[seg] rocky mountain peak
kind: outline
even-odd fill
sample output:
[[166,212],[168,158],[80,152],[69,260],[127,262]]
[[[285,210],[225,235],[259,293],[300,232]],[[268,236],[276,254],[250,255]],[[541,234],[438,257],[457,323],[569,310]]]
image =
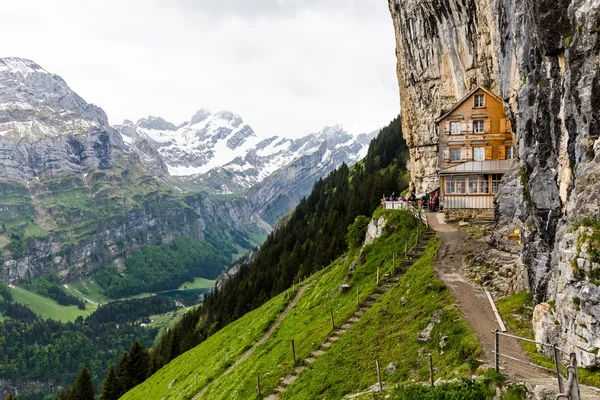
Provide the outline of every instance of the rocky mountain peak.
[[163,130],[174,131],[178,128],[173,124],[167,121],[160,117],[149,116],[149,117],[141,119],[137,121],[136,125],[142,128],[148,129],[159,130]]
[[20,74],[24,76],[31,74],[37,73],[50,74],[40,66],[34,62],[30,60],[22,58],[14,57],[8,57],[0,59],[0,73]]
[[[0,59],[0,110],[3,114],[0,127],[0,135],[18,140],[25,137],[34,141],[49,136],[59,136],[65,134],[69,128],[73,131],[77,131],[79,126],[89,128],[93,126],[108,127],[107,116],[100,108],[88,103],[70,89],[64,80],[57,75],[51,74],[34,62],[26,59],[10,57]],[[26,128],[23,124],[29,124]]]
[[202,122],[206,120],[212,113],[208,109],[202,108],[196,112],[192,117],[190,120],[189,125],[194,125]]

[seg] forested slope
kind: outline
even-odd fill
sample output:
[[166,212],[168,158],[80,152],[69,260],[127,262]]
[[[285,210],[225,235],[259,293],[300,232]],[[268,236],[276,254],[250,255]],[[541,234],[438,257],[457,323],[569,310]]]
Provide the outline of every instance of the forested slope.
[[242,265],[239,271],[207,296],[203,306],[192,313],[187,313],[176,327],[163,336],[155,351],[159,366],[165,364],[178,355],[190,349],[224,326],[263,304],[274,296],[290,287],[295,280],[311,273],[334,260],[347,249],[346,236],[349,225],[360,215],[370,216],[379,204],[383,192],[400,192],[408,186],[406,166],[407,148],[401,132],[400,119],[396,118],[371,142],[367,156],[352,168],[342,165],[325,178],[318,181],[309,196],[302,200],[283,225],[270,235],[252,260]]

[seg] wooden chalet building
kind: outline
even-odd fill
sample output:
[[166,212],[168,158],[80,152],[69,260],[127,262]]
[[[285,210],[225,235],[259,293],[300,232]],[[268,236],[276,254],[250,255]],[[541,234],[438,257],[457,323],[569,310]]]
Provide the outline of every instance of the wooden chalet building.
[[435,121],[439,130],[440,171],[439,171],[441,200],[448,219],[487,217],[493,217],[494,202],[503,174],[514,166],[516,155],[509,120],[505,115],[502,100],[486,88],[478,87],[470,92],[447,112]]

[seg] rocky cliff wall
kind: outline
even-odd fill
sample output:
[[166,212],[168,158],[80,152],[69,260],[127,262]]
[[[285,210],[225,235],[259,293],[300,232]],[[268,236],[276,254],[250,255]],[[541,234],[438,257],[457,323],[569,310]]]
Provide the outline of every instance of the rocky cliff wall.
[[[600,167],[597,155],[600,148],[598,61],[600,46],[600,2],[596,0],[413,0],[409,1],[389,0],[389,6],[396,31],[399,81],[404,133],[411,147],[411,167],[417,189],[436,183],[428,175],[435,173],[437,156],[433,150],[427,153],[420,150],[438,140],[433,120],[476,85],[484,85],[501,95],[515,135],[520,163],[519,169],[507,175],[504,187],[497,200],[497,232],[493,239],[498,247],[505,247],[505,233],[519,227],[523,233],[521,253],[537,303],[534,323],[537,339],[557,343],[569,351],[576,351],[585,366],[598,365],[596,354],[600,345],[600,251],[600,213],[598,199]],[[548,300],[553,300],[556,306],[548,307]]]

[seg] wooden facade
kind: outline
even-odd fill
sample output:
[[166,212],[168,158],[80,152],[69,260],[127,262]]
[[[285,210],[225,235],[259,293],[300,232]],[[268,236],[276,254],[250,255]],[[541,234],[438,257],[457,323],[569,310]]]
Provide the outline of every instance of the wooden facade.
[[493,204],[503,173],[512,167],[516,154],[509,120],[505,115],[502,101],[497,95],[482,87],[477,87],[437,120],[439,130],[440,176],[440,195],[445,209],[493,209]]

